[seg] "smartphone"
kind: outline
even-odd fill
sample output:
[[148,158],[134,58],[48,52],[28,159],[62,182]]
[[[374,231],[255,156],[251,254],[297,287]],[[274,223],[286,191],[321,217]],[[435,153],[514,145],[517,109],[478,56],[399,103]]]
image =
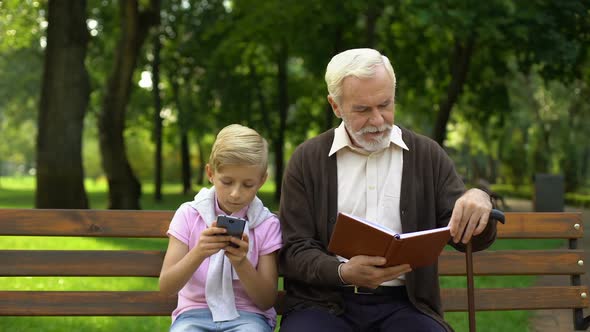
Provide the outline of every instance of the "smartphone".
[[[229,216],[219,215],[217,218],[217,227],[225,228],[227,230],[227,234],[236,238],[241,239],[245,227],[246,221],[245,219]],[[233,243],[229,243],[233,247],[240,247]]]

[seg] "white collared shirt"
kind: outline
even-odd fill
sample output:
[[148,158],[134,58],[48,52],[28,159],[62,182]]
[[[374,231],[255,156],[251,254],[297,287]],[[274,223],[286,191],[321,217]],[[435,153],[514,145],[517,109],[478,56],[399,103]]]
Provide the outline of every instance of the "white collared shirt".
[[[402,233],[399,204],[400,200],[401,184],[403,165],[403,149],[409,150],[402,138],[401,129],[394,125],[391,132],[390,143],[388,147],[376,152],[369,153],[353,145],[343,123],[335,131],[334,140],[329,155],[336,153],[338,176],[338,211],[352,214],[387,227],[397,233]],[[399,280],[383,283],[390,286],[402,284]]]

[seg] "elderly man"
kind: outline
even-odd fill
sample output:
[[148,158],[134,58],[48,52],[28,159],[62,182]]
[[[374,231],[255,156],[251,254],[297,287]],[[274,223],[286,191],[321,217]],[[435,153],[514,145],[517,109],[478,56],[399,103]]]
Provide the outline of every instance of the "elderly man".
[[329,252],[327,247],[338,212],[346,212],[378,223],[400,234],[450,225],[453,247],[463,251],[467,242],[472,241],[474,250],[486,249],[496,238],[496,221],[487,221],[493,204],[486,192],[476,189],[466,190],[447,154],[436,142],[394,124],[396,77],[388,58],[373,49],[351,49],[334,56],[327,67],[325,78],[328,90],[328,100],[336,116],[343,120],[339,127],[327,131],[301,144],[293,155],[284,174],[280,215],[284,245],[279,254],[279,266],[285,279],[286,305],[281,327],[281,332],[346,331],[448,331],[453,329],[443,320],[436,264],[414,270],[407,265],[383,267],[384,257],[356,256],[346,260]]

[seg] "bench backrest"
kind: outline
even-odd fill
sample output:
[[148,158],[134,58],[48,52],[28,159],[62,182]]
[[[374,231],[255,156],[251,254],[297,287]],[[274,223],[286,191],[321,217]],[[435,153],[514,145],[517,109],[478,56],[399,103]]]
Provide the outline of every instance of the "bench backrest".
[[[583,226],[580,213],[506,213],[506,225],[498,225],[498,237],[502,239],[565,239],[569,241],[569,248],[538,250],[511,250],[474,252],[474,275],[571,275],[571,284],[555,287],[543,287],[475,289],[475,310],[516,310],[566,308],[575,309],[581,315],[581,308],[589,307],[588,287],[580,285],[580,276],[588,270],[583,263],[583,252],[577,248],[577,240],[583,236]],[[146,238],[166,238],[165,234],[174,211],[56,210],[26,209],[0,209],[0,236],[48,236]],[[168,316],[176,305],[176,298],[162,295],[156,291],[60,291],[10,290],[0,292],[0,315],[23,316]],[[158,277],[165,252],[160,250],[17,250],[0,247],[0,276],[69,276]],[[444,251],[439,260],[440,274],[446,276],[466,275],[464,254],[453,251]],[[467,311],[467,297],[465,288],[441,289],[444,311]]]

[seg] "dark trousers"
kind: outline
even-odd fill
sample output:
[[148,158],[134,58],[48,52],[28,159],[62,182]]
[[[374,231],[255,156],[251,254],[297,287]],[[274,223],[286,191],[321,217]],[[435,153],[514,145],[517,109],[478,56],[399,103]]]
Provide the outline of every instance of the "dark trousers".
[[396,331],[413,332],[428,332],[432,331],[444,332],[445,328],[435,320],[417,310],[408,300],[404,287],[399,288],[404,291],[397,296],[382,295],[344,294],[345,306],[345,312],[337,316],[322,308],[308,308],[291,312],[282,318],[280,332],[286,332],[366,332],[391,332]]

